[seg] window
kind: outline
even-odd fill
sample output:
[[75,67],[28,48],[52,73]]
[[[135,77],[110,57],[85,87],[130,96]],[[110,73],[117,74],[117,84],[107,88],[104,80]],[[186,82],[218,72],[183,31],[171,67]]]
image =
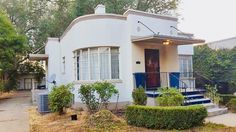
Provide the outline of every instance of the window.
[[192,56],[190,55],[180,55],[179,57],[179,61],[180,73],[181,77],[193,77],[193,73],[192,62]]
[[115,79],[119,79],[119,48],[115,47],[101,47],[97,48],[89,48],[76,51],[77,55],[77,80],[96,80]]

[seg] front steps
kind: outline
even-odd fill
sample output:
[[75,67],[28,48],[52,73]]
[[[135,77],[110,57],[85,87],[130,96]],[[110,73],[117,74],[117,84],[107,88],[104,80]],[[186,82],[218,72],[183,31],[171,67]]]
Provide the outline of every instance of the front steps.
[[228,108],[221,108],[217,105],[213,103],[209,103],[205,104],[203,104],[207,109],[209,118],[211,116],[215,116],[227,113],[228,112]]
[[[184,105],[202,105],[206,107],[208,112],[208,116],[214,116],[224,114],[228,112],[228,109],[226,108],[221,108],[217,105],[211,102],[212,101],[208,98],[205,98],[204,95],[205,90],[193,90],[195,91],[190,91],[182,92],[183,96],[184,94],[185,100]],[[160,95],[159,94],[157,91],[146,91],[147,97],[148,95],[147,106],[156,106],[155,98]]]

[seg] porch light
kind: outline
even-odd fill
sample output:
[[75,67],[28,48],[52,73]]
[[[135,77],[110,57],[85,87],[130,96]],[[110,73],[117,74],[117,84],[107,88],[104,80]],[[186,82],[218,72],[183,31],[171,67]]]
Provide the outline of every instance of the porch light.
[[168,45],[172,42],[169,40],[165,40],[164,42],[163,40],[163,45]]

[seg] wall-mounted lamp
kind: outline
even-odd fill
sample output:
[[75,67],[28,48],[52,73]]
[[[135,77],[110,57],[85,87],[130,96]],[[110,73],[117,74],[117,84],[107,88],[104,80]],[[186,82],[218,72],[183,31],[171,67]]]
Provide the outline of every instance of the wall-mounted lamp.
[[169,40],[165,40],[164,42],[163,40],[163,45],[167,45],[171,44],[171,41]]

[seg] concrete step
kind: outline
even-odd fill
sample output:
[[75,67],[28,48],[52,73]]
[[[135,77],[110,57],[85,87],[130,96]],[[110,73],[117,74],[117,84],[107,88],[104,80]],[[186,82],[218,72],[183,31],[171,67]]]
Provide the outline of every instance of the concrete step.
[[219,107],[215,104],[213,103],[204,103],[206,104],[201,104],[208,109],[217,108]]
[[183,96],[186,98],[184,99],[190,100],[195,99],[199,99],[204,98],[204,95],[202,94],[195,94],[193,95],[187,95]]
[[200,98],[202,99],[198,99],[186,100],[184,104],[186,105],[190,105],[203,104],[209,103],[212,101],[208,98]]
[[215,116],[227,113],[228,112],[228,108],[216,108],[218,107],[214,108],[207,109],[208,114],[209,118],[211,116]]

